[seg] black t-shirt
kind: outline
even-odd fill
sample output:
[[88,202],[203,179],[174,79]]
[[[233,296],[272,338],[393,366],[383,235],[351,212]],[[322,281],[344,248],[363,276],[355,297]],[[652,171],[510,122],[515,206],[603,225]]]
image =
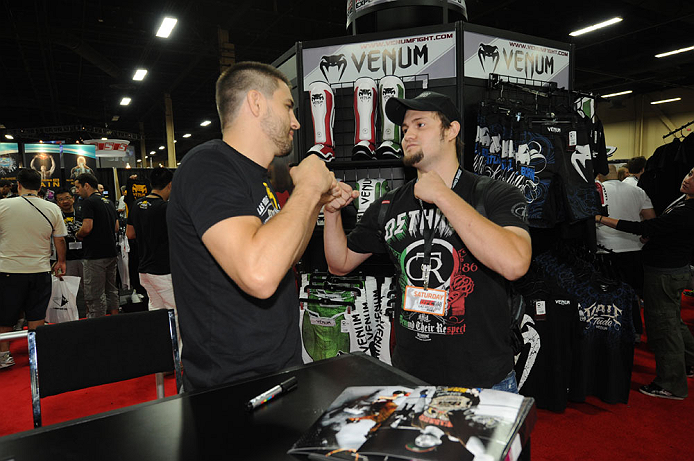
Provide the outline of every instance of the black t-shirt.
[[[396,345],[393,357],[394,365],[432,384],[477,387],[490,387],[504,379],[513,367],[513,355],[510,344],[510,316],[506,281],[499,275],[481,264],[467,249],[455,231],[438,209],[424,211],[426,219],[435,229],[431,255],[430,288],[448,290],[448,309],[443,316],[424,314],[403,310],[401,301],[397,307],[395,321]],[[359,253],[388,253],[397,268],[401,299],[407,285],[422,287],[422,267],[424,248],[424,225],[420,203],[414,196],[414,180],[399,188],[393,197],[382,229],[386,244],[379,234],[378,217],[383,198],[371,205],[348,238],[348,248]],[[515,226],[528,230],[524,220],[526,201],[518,189],[502,181],[492,181],[484,191],[483,198],[486,216],[493,222],[501,226]],[[469,203],[472,199],[477,175],[464,171],[453,191]]]
[[67,246],[66,259],[69,260],[79,260],[83,259],[83,255],[84,253],[82,248],[83,244],[82,242],[76,239],[75,235],[81,226],[82,224],[82,218],[81,213],[75,211],[68,213],[63,212],[63,219],[69,234],[64,238]]
[[170,274],[169,253],[169,242],[166,221],[167,202],[159,197],[147,196],[136,201],[130,210],[127,223],[134,227],[138,246],[139,264],[139,272],[158,275]]
[[617,230],[628,232],[648,237],[649,239],[642,249],[643,261],[644,265],[661,268],[680,268],[689,265],[694,249],[694,199],[678,201],[673,207],[668,207],[663,214],[654,219],[639,222],[623,220],[618,221]]
[[151,187],[148,181],[138,179],[128,178],[126,188],[126,193],[124,199],[127,209],[128,214],[132,207],[133,203],[137,200],[146,196],[151,192]]
[[116,250],[116,244],[115,225],[117,218],[117,212],[112,202],[98,193],[94,193],[88,198],[83,200],[81,209],[82,215],[82,219],[93,219],[93,226],[91,231],[83,240],[84,259],[100,259],[114,257],[117,255]]
[[213,140],[196,147],[187,154],[175,174],[167,214],[170,243],[171,270],[182,338],[185,344],[182,355],[185,372],[186,390],[198,389],[235,381],[301,364],[301,350],[299,328],[299,305],[295,279],[291,270],[287,272],[274,295],[267,299],[257,299],[243,292],[215,260],[202,242],[202,236],[213,225],[228,218],[239,216],[256,216],[264,223],[280,210],[267,176],[267,170],[233,149],[221,140]]

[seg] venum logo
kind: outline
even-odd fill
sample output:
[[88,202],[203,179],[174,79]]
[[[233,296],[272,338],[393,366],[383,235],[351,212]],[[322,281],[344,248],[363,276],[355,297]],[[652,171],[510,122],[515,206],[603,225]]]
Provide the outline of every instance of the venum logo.
[[322,93],[317,93],[312,95],[311,97],[311,101],[314,105],[318,105],[324,103],[325,99],[324,93],[320,92]]
[[369,88],[365,88],[363,89],[359,89],[358,94],[359,98],[363,101],[367,101],[372,98],[372,90]]
[[562,129],[558,127],[554,127],[550,126],[546,128],[549,132],[556,133],[561,133]]
[[340,74],[339,79],[341,79],[347,67],[347,61],[344,54],[335,55],[323,56],[319,65],[320,69],[327,82],[328,80],[328,74],[331,68],[337,67]]
[[376,73],[383,70],[384,75],[396,75],[396,69],[406,69],[412,66],[426,65],[429,61],[429,50],[426,44],[420,47],[419,45],[379,50],[375,49],[368,52],[363,52],[358,56],[352,52],[351,57],[352,62],[360,74],[365,66],[371,72]]

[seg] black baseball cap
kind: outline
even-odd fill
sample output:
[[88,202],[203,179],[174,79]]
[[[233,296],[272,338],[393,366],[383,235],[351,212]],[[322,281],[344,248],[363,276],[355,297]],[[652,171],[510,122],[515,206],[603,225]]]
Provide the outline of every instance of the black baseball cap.
[[456,121],[460,122],[460,115],[454,103],[449,97],[442,94],[430,91],[425,91],[412,99],[394,98],[388,99],[385,109],[387,117],[394,123],[398,125],[402,125],[407,110],[426,111],[434,111],[443,113],[449,121]]

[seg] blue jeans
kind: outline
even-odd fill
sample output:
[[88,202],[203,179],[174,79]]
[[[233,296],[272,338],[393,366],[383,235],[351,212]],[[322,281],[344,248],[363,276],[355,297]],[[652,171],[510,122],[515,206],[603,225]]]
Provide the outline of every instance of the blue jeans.
[[494,385],[491,389],[514,393],[517,394],[519,393],[517,386],[517,383],[515,370],[512,369],[510,373],[500,382]]

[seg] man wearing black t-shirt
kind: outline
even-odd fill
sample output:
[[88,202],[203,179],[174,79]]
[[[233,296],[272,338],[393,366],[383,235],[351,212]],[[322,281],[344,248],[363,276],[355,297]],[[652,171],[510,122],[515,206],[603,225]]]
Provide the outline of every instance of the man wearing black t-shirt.
[[167,213],[170,244],[171,272],[183,343],[184,386],[189,391],[231,382],[301,364],[298,293],[291,268],[302,254],[312,234],[320,208],[343,192],[334,176],[317,156],[309,156],[290,172],[296,188],[281,211],[266,171],[274,157],[290,154],[294,133],[300,127],[295,115],[289,80],[279,70],[264,64],[248,62],[236,64],[219,77],[216,87],[216,100],[222,127],[222,139],[209,141],[188,152],[176,172]]
[[80,287],[76,299],[79,317],[83,319],[86,315],[86,307],[84,298],[83,251],[83,242],[79,241],[75,236],[82,224],[82,220],[81,211],[77,212],[74,207],[74,197],[71,191],[67,189],[59,188],[55,193],[56,202],[62,212],[63,220],[66,226],[68,233],[65,239],[67,245],[66,262],[66,271],[65,275],[80,277]]
[[[490,181],[484,188],[476,186],[481,177],[463,170],[458,161],[462,148],[460,137],[460,116],[452,101],[444,95],[426,91],[413,99],[390,98],[386,105],[386,116],[403,128],[404,165],[417,168],[417,179],[407,183],[390,195],[373,202],[348,238],[344,233],[339,210],[342,204],[330,203],[325,207],[324,248],[330,272],[340,275],[349,273],[374,253],[388,253],[397,268],[401,301],[397,306],[395,324],[396,343],[392,360],[394,365],[432,384],[492,388],[517,392],[512,349],[510,343],[510,311],[508,301],[507,280],[517,279],[527,271],[531,257],[531,243],[525,219],[526,201],[518,189],[502,181]],[[474,208],[481,205],[484,216]]]
[[117,214],[113,203],[98,192],[98,182],[95,176],[88,173],[83,173],[78,176],[74,183],[77,192],[82,198],[82,225],[76,234],[77,238],[83,241],[83,264],[85,299],[88,319],[106,315],[107,309],[112,315],[118,313],[119,302],[118,289],[116,285],[117,255],[116,250]]
[[166,219],[167,205],[171,190],[173,174],[169,169],[159,167],[152,170],[150,177],[152,191],[146,196],[135,201],[128,214],[126,234],[129,240],[136,239],[138,247],[140,282],[147,292],[149,299],[149,310],[160,309],[172,309],[176,311],[169,259],[169,240]]

